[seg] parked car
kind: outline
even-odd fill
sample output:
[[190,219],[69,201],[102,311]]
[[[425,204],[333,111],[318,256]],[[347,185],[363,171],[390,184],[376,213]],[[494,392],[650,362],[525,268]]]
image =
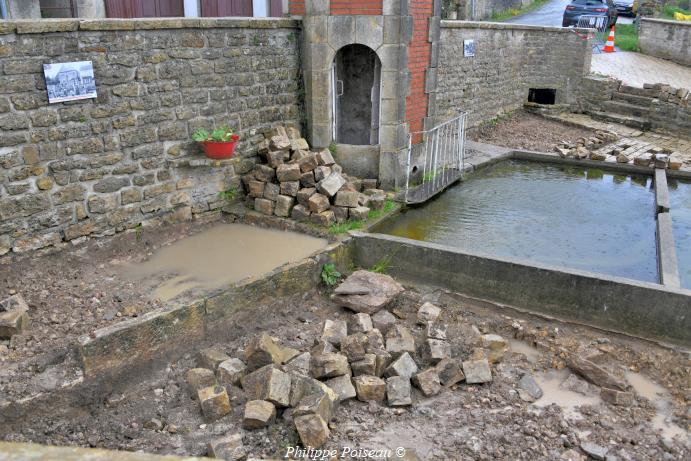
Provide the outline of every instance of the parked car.
[[618,14],[615,6],[612,0],[572,0],[570,4],[566,6],[564,13],[562,27],[577,26],[579,19],[582,15],[599,16],[603,16],[607,17],[607,29],[616,23],[616,19]]
[[617,11],[619,15],[635,17],[637,12],[638,0],[614,0],[614,4]]

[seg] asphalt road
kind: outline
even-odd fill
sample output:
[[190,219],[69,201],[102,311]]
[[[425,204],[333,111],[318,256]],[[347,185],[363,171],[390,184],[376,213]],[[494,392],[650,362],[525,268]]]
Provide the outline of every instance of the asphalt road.
[[[529,25],[546,26],[552,26],[561,27],[563,15],[565,8],[570,2],[570,0],[552,0],[536,10],[522,15],[516,16],[503,22]],[[619,16],[617,22],[626,24],[632,22],[632,18],[624,17]]]

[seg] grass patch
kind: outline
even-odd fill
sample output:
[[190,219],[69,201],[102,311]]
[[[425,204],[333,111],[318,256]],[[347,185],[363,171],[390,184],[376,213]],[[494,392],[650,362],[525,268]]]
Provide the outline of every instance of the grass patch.
[[634,24],[617,24],[615,27],[615,45],[623,51],[632,51],[636,52],[640,50],[638,42],[638,32]]
[[515,16],[533,11],[539,8],[550,0],[535,0],[532,4],[524,8],[516,9],[511,9],[500,12],[493,11],[491,18],[492,21],[501,21],[515,17]]
[[359,220],[348,220],[341,223],[336,223],[330,226],[329,231],[332,234],[341,234],[346,233],[353,230],[361,229],[364,225],[363,221]]
[[684,15],[691,15],[691,10],[688,10],[673,6],[667,5],[662,8],[661,14],[664,19],[674,20],[674,13],[680,13]]

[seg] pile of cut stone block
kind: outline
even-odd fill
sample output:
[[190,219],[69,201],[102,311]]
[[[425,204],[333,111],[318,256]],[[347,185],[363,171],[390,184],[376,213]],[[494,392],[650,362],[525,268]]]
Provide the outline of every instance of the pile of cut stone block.
[[347,175],[335,161],[329,149],[310,151],[309,145],[296,128],[279,126],[264,132],[264,138],[258,145],[258,153],[265,163],[257,164],[252,171],[243,177],[245,188],[255,210],[264,214],[291,218],[301,221],[310,221],[323,226],[329,226],[334,223],[349,220],[366,220],[370,210],[379,210],[383,208],[386,197],[384,191],[377,189],[377,179],[358,179]]
[[208,420],[214,420],[230,412],[228,393],[241,386],[247,398],[243,415],[243,428],[249,430],[267,427],[276,421],[279,413],[285,421],[293,422],[304,447],[323,447],[330,435],[329,423],[335,418],[340,403],[350,399],[397,407],[411,406],[416,395],[416,387],[423,398],[435,395],[464,381],[469,385],[492,382],[491,363],[499,362],[508,350],[508,342],[499,335],[477,333],[479,347],[463,360],[453,356],[445,325],[441,320],[442,309],[426,301],[417,309],[414,328],[407,327],[392,313],[396,298],[404,291],[403,287],[387,275],[360,270],[355,272],[336,288],[332,297],[335,302],[353,312],[346,320],[325,320],[321,335],[307,351],[281,346],[277,340],[264,333],[252,338],[244,350],[244,359],[232,358],[217,349],[206,349],[199,352],[198,367],[189,371],[187,377],[191,393],[199,399],[202,411]]

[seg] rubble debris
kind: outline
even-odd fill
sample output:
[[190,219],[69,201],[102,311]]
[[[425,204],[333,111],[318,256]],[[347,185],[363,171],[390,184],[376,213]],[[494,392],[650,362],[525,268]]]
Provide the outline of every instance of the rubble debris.
[[621,391],[626,391],[628,386],[622,379],[616,377],[598,365],[586,358],[582,358],[574,355],[570,355],[567,360],[567,364],[569,368],[591,383],[598,386]]
[[206,368],[215,372],[219,364],[231,358],[223,351],[217,348],[206,348],[198,351],[197,356],[197,366],[200,368]]
[[30,321],[28,313],[29,309],[21,294],[14,294],[0,301],[0,339],[10,339],[15,335],[19,334],[29,329]]
[[188,389],[191,397],[196,398],[199,390],[216,384],[216,377],[213,371],[206,368],[192,368],[186,374],[186,380],[188,385]]
[[522,400],[530,402],[537,400],[543,396],[543,391],[533,376],[529,373],[525,373],[521,378],[518,384],[519,388],[519,395]]
[[490,382],[492,381],[492,376],[490,367],[487,359],[480,359],[478,360],[468,360],[462,362],[462,366],[466,379],[466,383],[471,384],[478,384]]
[[224,436],[220,438],[213,440],[207,444],[207,456],[225,460],[238,461],[246,458],[247,450],[242,441],[242,434],[238,433]]

